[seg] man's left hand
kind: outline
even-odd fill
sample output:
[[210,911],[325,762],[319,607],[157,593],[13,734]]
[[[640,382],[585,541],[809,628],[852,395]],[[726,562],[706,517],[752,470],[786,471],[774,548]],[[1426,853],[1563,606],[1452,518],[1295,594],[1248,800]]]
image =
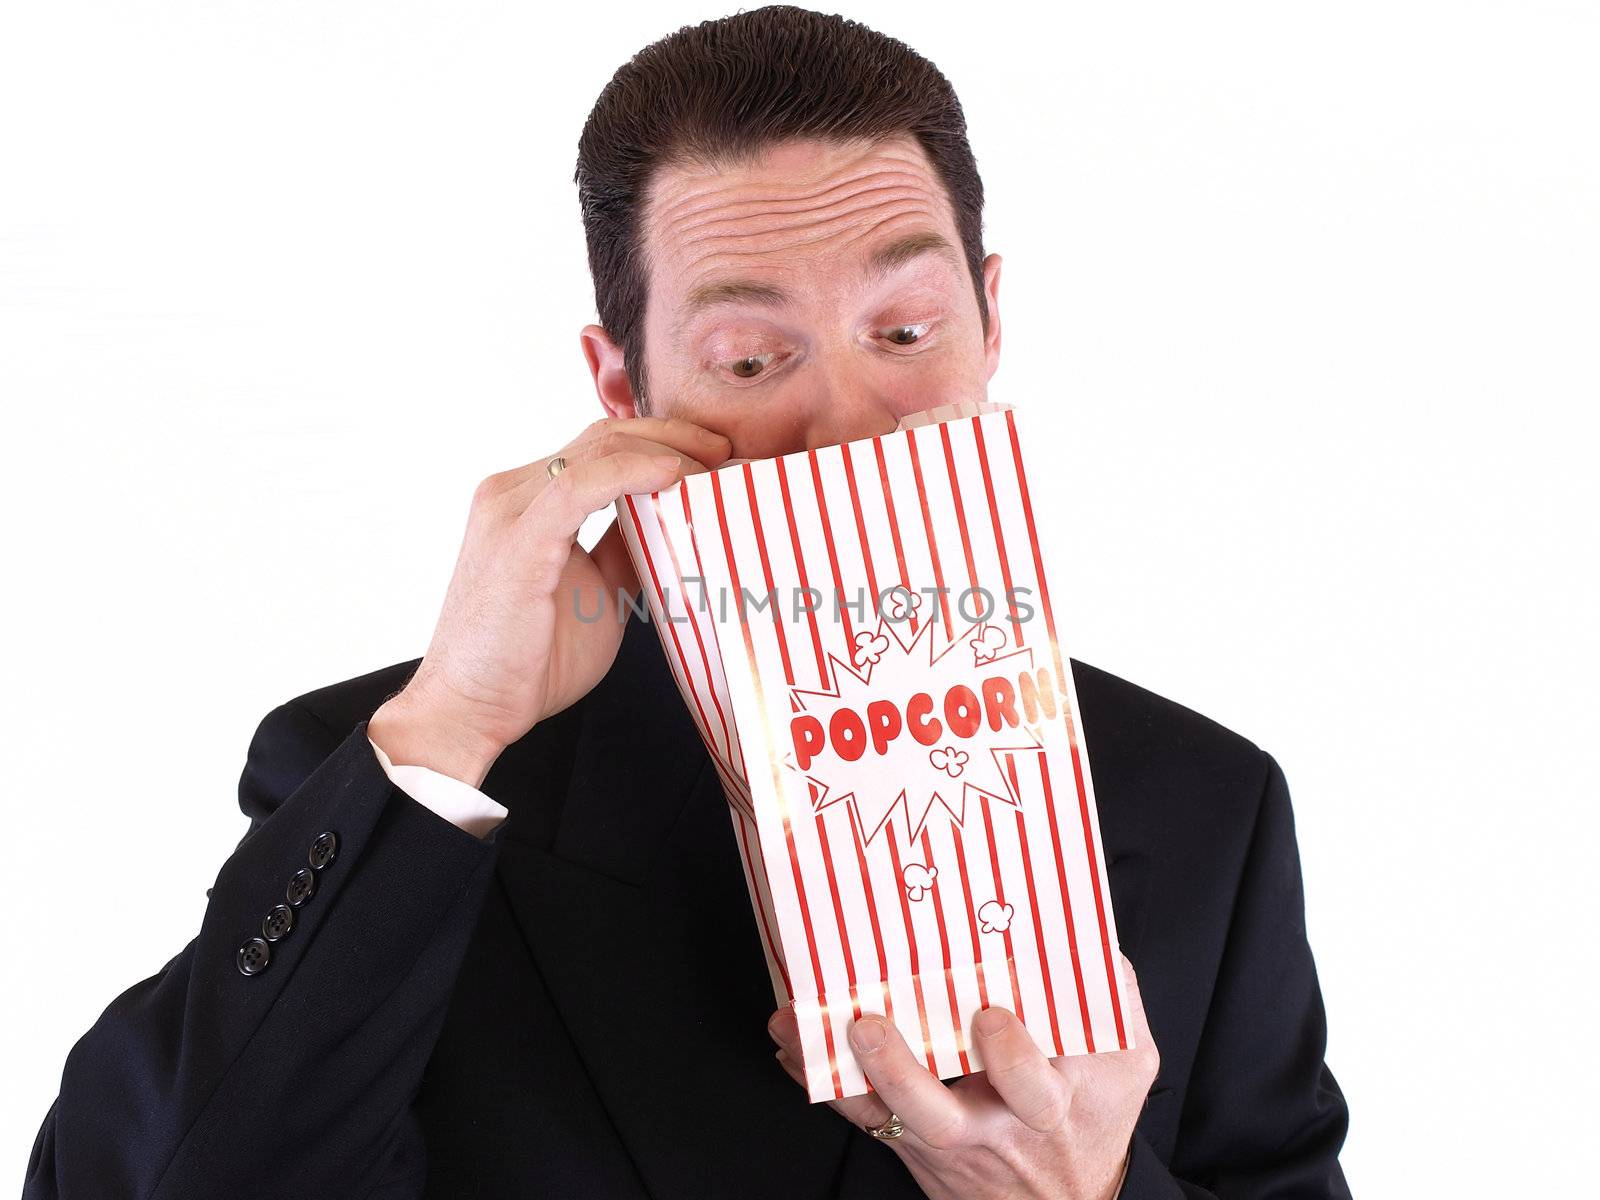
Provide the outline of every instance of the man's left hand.
[[[875,1091],[827,1103],[861,1129],[884,1125],[893,1112],[906,1128],[900,1137],[887,1140],[930,1200],[975,1200],[1030,1197],[1078,1200],[1112,1200],[1118,1193],[1135,1125],[1159,1069],[1159,1055],[1149,1028],[1132,963],[1121,957],[1132,1047],[1124,1051],[1047,1058],[1012,1011],[996,1007],[986,1009],[972,1022],[971,1045],[980,1047],[986,1069],[945,1085],[915,1056],[894,1024],[870,1013],[850,1025],[851,1047]],[[777,1060],[803,1088],[795,1015],[788,1006],[777,1011],[768,1029],[780,1047]]]

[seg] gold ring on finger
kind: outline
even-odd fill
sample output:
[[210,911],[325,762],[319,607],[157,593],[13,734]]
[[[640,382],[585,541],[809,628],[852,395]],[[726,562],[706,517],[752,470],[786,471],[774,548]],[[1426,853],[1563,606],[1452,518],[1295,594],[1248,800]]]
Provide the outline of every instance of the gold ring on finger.
[[885,1140],[891,1140],[901,1137],[905,1131],[905,1125],[898,1116],[891,1112],[888,1120],[877,1126],[869,1126],[864,1130],[873,1137]]
[[565,457],[557,456],[550,459],[547,465],[547,475],[553,479],[568,467]]

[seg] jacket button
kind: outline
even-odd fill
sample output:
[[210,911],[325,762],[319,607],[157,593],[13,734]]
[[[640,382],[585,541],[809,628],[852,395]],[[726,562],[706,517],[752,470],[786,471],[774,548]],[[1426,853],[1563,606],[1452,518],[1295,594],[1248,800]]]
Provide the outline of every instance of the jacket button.
[[285,904],[279,904],[272,909],[262,921],[262,934],[267,942],[278,942],[292,929],[294,922],[294,910]]
[[333,831],[325,831],[317,836],[312,843],[309,852],[309,863],[314,870],[322,870],[334,860],[337,851],[338,839]]
[[257,974],[266,969],[270,959],[270,946],[263,938],[251,938],[241,945],[237,953],[236,959],[239,971],[248,976]]
[[286,890],[286,900],[291,907],[300,907],[315,891],[315,877],[312,871],[306,868],[300,868],[291,877]]

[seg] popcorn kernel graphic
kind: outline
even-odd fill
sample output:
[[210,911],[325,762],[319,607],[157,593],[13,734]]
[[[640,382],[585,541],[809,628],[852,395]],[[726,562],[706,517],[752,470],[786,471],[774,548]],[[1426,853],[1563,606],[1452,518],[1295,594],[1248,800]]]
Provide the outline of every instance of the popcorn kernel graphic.
[[985,624],[980,627],[971,643],[974,653],[974,666],[976,667],[993,660],[1006,645],[1006,636],[1004,630],[997,626]]
[[922,599],[921,594],[900,589],[894,589],[890,593],[883,611],[888,620],[896,623],[906,621],[919,610]]
[[877,663],[888,649],[889,642],[887,636],[881,633],[875,634],[869,631],[862,631],[856,635],[853,662],[856,667]]
[[983,933],[1006,932],[1014,915],[1014,905],[1002,904],[995,900],[988,900],[981,905],[977,913]]
[[902,879],[907,891],[908,900],[919,901],[928,894],[938,873],[937,868],[913,862],[906,865],[902,872]]

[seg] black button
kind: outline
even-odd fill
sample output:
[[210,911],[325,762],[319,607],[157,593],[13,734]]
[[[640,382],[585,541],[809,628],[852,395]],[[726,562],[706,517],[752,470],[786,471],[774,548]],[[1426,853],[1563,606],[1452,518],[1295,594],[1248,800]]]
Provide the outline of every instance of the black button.
[[270,946],[263,938],[250,938],[239,948],[236,958],[238,969],[247,976],[257,974],[266,969],[270,959]]
[[286,898],[290,906],[299,907],[312,895],[315,889],[315,877],[312,871],[306,868],[299,868],[290,879],[286,892]]
[[314,870],[322,870],[334,860],[337,852],[338,840],[335,832],[327,831],[318,835],[311,845],[309,853],[309,863]]
[[279,904],[272,909],[263,920],[262,927],[263,937],[269,942],[278,942],[292,929],[294,922],[294,910],[287,905]]

